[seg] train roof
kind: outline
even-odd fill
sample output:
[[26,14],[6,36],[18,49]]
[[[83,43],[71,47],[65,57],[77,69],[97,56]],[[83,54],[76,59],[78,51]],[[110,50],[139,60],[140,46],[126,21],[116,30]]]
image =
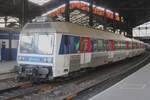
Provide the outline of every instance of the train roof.
[[145,43],[141,41],[133,38],[132,39],[133,42],[143,43]]
[[129,38],[126,38],[125,36],[109,32],[105,31],[103,31],[96,29],[90,28],[76,24],[67,22],[41,22],[39,23],[29,23],[26,25],[25,26],[23,29],[24,33],[25,31],[36,32],[38,31],[43,32],[49,32],[62,33],[80,36],[87,37],[99,38],[106,39],[122,40],[124,40],[133,41]]

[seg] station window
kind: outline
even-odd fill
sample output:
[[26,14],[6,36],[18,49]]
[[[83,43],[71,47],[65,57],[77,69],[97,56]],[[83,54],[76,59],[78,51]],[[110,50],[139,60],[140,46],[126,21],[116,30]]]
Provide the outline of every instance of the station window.
[[61,40],[60,51],[59,49],[59,54],[68,54],[77,53],[79,51],[80,45],[80,37],[76,36],[63,35]]

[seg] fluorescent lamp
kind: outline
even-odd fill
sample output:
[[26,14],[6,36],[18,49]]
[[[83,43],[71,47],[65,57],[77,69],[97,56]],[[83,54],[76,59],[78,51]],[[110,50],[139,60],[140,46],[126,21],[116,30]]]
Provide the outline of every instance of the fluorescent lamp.
[[52,0],[29,0],[29,1],[39,5],[41,6],[46,3]]

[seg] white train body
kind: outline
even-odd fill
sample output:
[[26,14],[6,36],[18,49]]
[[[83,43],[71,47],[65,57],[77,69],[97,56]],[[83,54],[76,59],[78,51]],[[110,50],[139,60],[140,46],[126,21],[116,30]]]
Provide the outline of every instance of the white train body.
[[26,25],[23,29],[20,36],[17,60],[19,67],[19,76],[22,77],[26,77],[28,76],[36,78],[45,78],[49,79],[57,77],[61,77],[65,75],[67,75],[72,72],[78,71],[85,68],[91,68],[95,67],[112,62],[120,61],[121,60],[138,55],[139,55],[145,51],[144,43],[137,40],[136,40],[124,37],[124,36],[104,31],[97,30],[90,28],[89,28],[66,22],[48,22],[46,23],[31,23]]

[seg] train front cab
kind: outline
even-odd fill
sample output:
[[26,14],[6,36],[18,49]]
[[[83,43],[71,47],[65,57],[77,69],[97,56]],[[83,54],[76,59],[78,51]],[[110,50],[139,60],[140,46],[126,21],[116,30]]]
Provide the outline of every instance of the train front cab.
[[[19,77],[23,77],[33,79],[40,79],[38,78],[45,79],[49,79],[53,78],[53,72],[55,56],[55,46],[54,46],[56,42],[55,37],[55,32],[51,32],[51,28],[43,28],[41,27],[39,28],[40,25],[32,24],[27,24],[24,28],[20,35],[19,45],[18,50],[17,56],[18,68],[17,66],[18,75]],[[29,26],[31,27],[33,28],[29,28]]]

